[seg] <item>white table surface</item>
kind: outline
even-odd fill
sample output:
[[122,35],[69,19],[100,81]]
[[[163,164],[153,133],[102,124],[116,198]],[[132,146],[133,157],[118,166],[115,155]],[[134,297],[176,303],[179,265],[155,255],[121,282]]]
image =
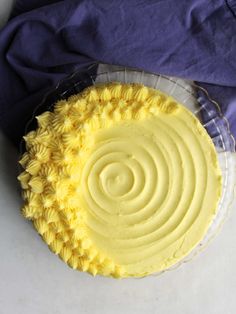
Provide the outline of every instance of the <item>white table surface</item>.
[[[16,166],[17,152],[0,133],[0,281],[0,314],[113,314],[141,314],[145,313],[156,314],[236,314],[236,201],[234,202],[231,214],[220,233],[214,240],[209,247],[192,261],[182,266],[176,270],[167,272],[159,277],[149,277],[142,279],[132,279],[118,280],[100,277],[92,277],[86,274],[74,271],[68,267],[58,258],[52,254],[33,228],[30,222],[23,219],[20,213],[21,200],[16,180]],[[8,13],[11,0],[0,0],[0,17],[2,24]]]

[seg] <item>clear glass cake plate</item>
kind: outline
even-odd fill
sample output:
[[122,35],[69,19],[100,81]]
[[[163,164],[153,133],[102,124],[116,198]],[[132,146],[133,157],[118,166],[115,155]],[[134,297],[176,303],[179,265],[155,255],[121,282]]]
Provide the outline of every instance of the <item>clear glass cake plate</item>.
[[[85,88],[94,84],[111,82],[134,83],[140,83],[163,92],[170,95],[180,103],[188,108],[201,122],[208,132],[211,137],[216,149],[223,178],[223,188],[221,197],[216,214],[205,236],[193,250],[184,258],[179,262],[167,270],[178,268],[181,264],[190,260],[206,247],[209,243],[220,230],[229,213],[230,208],[234,198],[234,194],[236,179],[234,152],[235,152],[235,141],[230,131],[227,119],[222,114],[220,110],[220,106],[209,96],[206,90],[192,82],[176,78],[164,76],[124,67],[99,64],[99,66],[96,64],[83,72],[75,72],[57,84],[54,89],[50,90],[45,96],[43,100],[37,107],[32,117],[26,127],[25,134],[36,127],[37,123],[35,117],[36,116],[47,110],[52,110],[54,103],[60,99],[65,99],[72,95],[80,92]],[[21,154],[24,150],[24,144],[22,141]],[[160,272],[154,275],[158,275],[164,272]]]

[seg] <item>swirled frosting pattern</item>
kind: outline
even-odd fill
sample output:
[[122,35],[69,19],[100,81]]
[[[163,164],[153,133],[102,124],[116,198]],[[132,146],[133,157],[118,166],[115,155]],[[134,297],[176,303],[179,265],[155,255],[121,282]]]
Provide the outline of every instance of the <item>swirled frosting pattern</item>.
[[53,112],[45,112],[37,118],[39,127],[25,136],[26,150],[20,161],[24,170],[19,177],[23,191],[24,204],[23,213],[26,218],[33,220],[35,227],[53,252],[57,254],[73,268],[90,273],[116,277],[138,277],[164,270],[179,261],[193,249],[204,236],[215,214],[221,193],[221,174],[214,146],[209,136],[198,120],[185,108],[170,97],[158,91],[139,84],[129,84],[111,83],[87,88],[81,93],[56,103]]

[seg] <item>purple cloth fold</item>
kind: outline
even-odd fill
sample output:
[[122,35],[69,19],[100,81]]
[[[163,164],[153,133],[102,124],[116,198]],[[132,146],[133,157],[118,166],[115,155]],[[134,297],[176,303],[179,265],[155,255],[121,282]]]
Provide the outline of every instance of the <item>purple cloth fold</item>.
[[45,92],[51,88],[61,79],[76,70],[84,69],[96,61],[111,64],[122,65],[139,68],[144,70],[193,80],[201,83],[208,91],[211,97],[219,103],[223,112],[229,120],[231,130],[236,138],[236,2],[232,0],[182,0],[177,2],[173,0],[68,0],[64,1],[34,0],[17,1],[10,20],[0,33],[0,128],[17,144],[24,133],[26,123],[32,115],[34,109],[42,99]]

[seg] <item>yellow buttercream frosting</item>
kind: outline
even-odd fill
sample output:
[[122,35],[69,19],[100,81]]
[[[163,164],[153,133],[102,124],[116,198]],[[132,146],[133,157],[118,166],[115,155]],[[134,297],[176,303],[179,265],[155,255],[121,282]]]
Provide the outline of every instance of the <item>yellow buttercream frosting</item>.
[[36,229],[53,252],[59,255],[72,268],[91,273],[116,277],[139,277],[163,270],[178,262],[192,250],[204,236],[216,212],[221,193],[221,174],[214,145],[204,128],[191,112],[170,97],[157,90],[138,84],[111,83],[87,88],[81,93],[56,103],[53,112],[45,112],[37,118],[39,127],[25,136],[26,150],[20,161],[24,170],[19,177],[23,191],[24,205],[22,210],[25,217],[32,220]]

